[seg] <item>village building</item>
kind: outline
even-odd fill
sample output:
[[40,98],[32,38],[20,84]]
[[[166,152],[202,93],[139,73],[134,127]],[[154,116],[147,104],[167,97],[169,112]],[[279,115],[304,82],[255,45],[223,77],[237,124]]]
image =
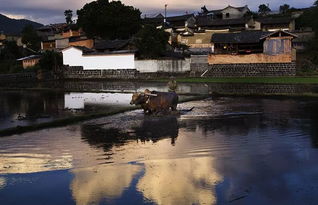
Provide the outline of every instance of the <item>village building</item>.
[[245,16],[250,10],[247,5],[242,7],[234,7],[230,5],[226,7],[227,8],[216,10],[208,10],[204,5],[201,9],[201,13],[199,13],[199,16],[208,16],[212,19],[239,19],[245,17]]
[[82,35],[82,33],[80,29],[76,29],[69,28],[65,29],[62,33],[62,37],[65,38],[80,36]]
[[33,55],[25,57],[24,57],[16,60],[19,62],[22,62],[22,65],[24,69],[26,69],[30,67],[32,67],[39,63],[40,59],[41,59],[41,55]]
[[41,50],[45,51],[48,50],[55,50],[56,44],[55,45],[55,40],[44,40],[46,41],[41,41]]
[[5,34],[7,35],[3,35],[2,38],[4,37],[3,42],[6,41],[12,41],[16,42],[17,46],[23,46],[22,39],[22,37],[18,35],[13,35]]
[[209,64],[224,64],[257,63],[290,63],[296,60],[296,54],[292,46],[292,40],[298,36],[291,33],[283,31],[270,32],[258,31],[241,31],[243,32],[231,33],[219,33],[212,35],[211,41],[212,47],[212,52],[209,56],[208,60]]
[[280,30],[287,31],[291,32],[295,30],[295,19],[287,16],[284,17],[266,17],[256,18],[255,21],[254,27],[255,30],[272,31],[278,31]]
[[5,39],[6,41],[6,36],[2,33],[0,33],[0,47],[1,49],[4,45]]
[[63,64],[73,67],[81,67],[85,70],[108,70],[129,69],[135,69],[135,56],[134,52],[125,50],[109,52],[97,52],[92,50],[85,47],[75,46],[71,46],[62,50],[63,58]]
[[205,53],[210,52],[211,48],[210,40],[212,35],[216,33],[226,33],[235,31],[239,31],[253,29],[254,24],[253,19],[249,18],[235,19],[220,19],[218,20],[212,19],[208,16],[196,16],[196,24],[197,28],[192,30],[192,32],[180,32],[175,39],[179,43],[184,44],[188,46],[190,51],[196,53]]
[[85,36],[76,36],[74,37],[70,37],[69,40],[69,46],[78,46],[85,47],[90,49],[93,48],[94,44],[94,40],[92,39],[90,39]]
[[305,51],[308,46],[311,40],[314,39],[315,35],[315,32],[311,30],[313,29],[310,29],[306,30],[298,30],[293,32],[293,34],[297,35],[298,38],[292,40],[293,48],[294,48],[298,51]]
[[49,36],[54,36],[56,34],[61,34],[69,25],[65,23],[61,23],[57,24],[52,24],[40,27],[35,30],[37,30],[37,34],[45,41],[45,40],[49,40],[48,37]]
[[160,12],[159,14],[147,15],[146,14],[142,20],[142,23],[146,25],[153,25],[157,27],[160,26],[162,26],[164,22],[164,17]]

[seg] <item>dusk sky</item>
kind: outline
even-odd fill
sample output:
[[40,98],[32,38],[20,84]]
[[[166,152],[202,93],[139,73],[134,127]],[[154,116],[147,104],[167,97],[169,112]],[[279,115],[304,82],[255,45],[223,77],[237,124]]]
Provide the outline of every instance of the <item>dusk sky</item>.
[[[123,0],[121,1],[127,5],[131,5],[140,9],[143,14],[151,14],[159,12],[163,12],[164,4],[168,4],[168,15],[172,15],[196,12],[200,11],[201,6],[206,5],[208,9],[218,9],[228,6],[226,5],[241,6],[248,5],[251,10],[257,11],[258,5],[264,3],[269,4],[272,10],[278,10],[279,5],[286,3],[297,8],[302,8],[311,6],[315,0],[288,0],[284,1],[278,0],[268,0],[266,1],[256,0],[186,0]],[[76,10],[82,8],[85,3],[91,2],[91,0],[0,0],[0,13],[13,18],[24,18],[36,21],[44,24],[64,22],[64,10],[69,9],[73,10],[76,15]]]

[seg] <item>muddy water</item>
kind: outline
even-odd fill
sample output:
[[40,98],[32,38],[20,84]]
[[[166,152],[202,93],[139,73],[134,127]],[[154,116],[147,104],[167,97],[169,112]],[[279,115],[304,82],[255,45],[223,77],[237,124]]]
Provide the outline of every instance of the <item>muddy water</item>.
[[180,105],[181,114],[176,116],[154,117],[144,116],[140,110],[90,121],[76,125],[13,136],[0,139],[0,204],[177,204],[301,204],[318,204],[318,168],[317,164],[318,150],[318,101],[256,99],[248,98],[219,98],[188,103]]

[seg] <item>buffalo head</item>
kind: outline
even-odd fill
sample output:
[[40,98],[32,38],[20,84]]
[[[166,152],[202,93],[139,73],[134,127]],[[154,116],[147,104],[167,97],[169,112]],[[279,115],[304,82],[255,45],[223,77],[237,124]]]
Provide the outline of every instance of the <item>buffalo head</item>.
[[146,102],[148,98],[145,94],[140,92],[135,92],[137,93],[133,93],[132,98],[130,102],[131,105],[136,104],[134,105],[138,105],[146,103]]

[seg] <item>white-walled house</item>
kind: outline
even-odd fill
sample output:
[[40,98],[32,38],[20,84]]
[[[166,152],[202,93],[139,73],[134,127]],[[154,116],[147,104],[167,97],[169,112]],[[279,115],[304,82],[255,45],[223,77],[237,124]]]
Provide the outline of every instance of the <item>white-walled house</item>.
[[106,70],[127,69],[135,69],[135,53],[127,51],[103,52],[104,53],[97,52],[93,52],[85,47],[76,46],[72,46],[62,50],[63,58],[63,64],[70,66],[82,66],[84,70],[92,70],[101,69]]

